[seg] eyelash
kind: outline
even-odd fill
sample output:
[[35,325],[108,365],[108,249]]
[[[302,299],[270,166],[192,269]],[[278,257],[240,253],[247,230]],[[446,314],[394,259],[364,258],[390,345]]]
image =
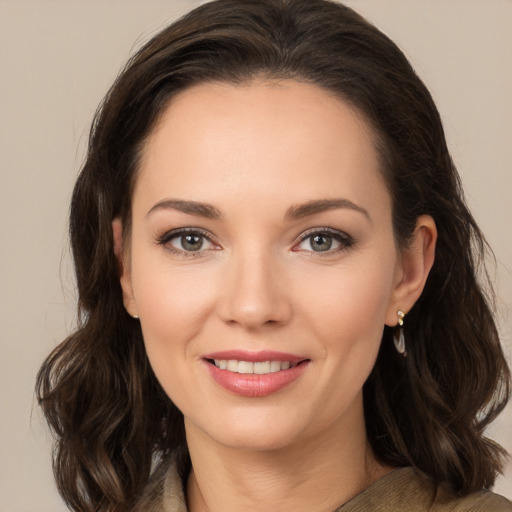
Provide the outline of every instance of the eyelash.
[[[299,239],[293,246],[292,251],[299,253],[300,249],[296,249],[300,244],[316,235],[324,235],[334,240],[340,244],[340,247],[332,250],[330,248],[324,251],[304,251],[313,254],[317,257],[323,257],[342,252],[353,246],[357,242],[354,238],[347,234],[338,230],[326,226],[321,228],[313,228],[300,235]],[[213,249],[201,249],[197,251],[188,251],[175,248],[169,243],[174,239],[187,235],[196,235],[203,238],[215,247],[219,246],[213,242],[211,234],[199,228],[194,228],[180,228],[166,232],[157,238],[157,244],[164,247],[170,252],[186,258],[193,258],[203,256],[205,252]]]
[[207,232],[199,228],[181,228],[169,231],[158,237],[157,243],[165,248],[170,252],[186,258],[193,258],[203,256],[204,252],[212,249],[204,249],[196,251],[189,251],[177,249],[170,244],[171,240],[187,235],[196,235],[202,237],[214,246],[216,245],[212,240],[213,237]]
[[333,239],[340,244],[340,247],[333,250],[329,249],[325,251],[305,251],[315,255],[317,257],[323,257],[342,252],[347,250],[355,244],[356,240],[349,235],[339,230],[327,227],[320,228],[314,228],[305,232],[299,237],[299,241],[294,246],[294,248],[316,235],[324,235]]

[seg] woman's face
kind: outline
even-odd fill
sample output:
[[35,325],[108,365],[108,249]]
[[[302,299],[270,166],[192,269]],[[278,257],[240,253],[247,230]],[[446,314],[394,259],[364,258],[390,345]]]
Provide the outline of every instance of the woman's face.
[[347,105],[316,86],[290,81],[272,82],[256,81],[246,85],[206,84],[190,88],[174,98],[146,144],[133,197],[133,228],[121,279],[128,311],[139,316],[149,360],[161,385],[186,418],[187,431],[197,431],[226,446],[260,449],[281,448],[314,436],[361,427],[363,421],[362,388],[376,360],[384,324],[396,325],[397,289],[403,274],[393,236],[390,198],[384,182],[368,124]]

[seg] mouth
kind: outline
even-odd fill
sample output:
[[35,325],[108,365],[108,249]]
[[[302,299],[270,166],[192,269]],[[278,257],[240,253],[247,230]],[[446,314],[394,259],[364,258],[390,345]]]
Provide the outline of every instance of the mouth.
[[207,359],[208,362],[221,370],[242,374],[250,374],[263,375],[288,370],[309,361],[308,359],[296,362],[291,361],[271,360],[254,362],[234,359]]
[[223,388],[233,394],[248,397],[261,397],[270,395],[290,385],[300,379],[310,365],[311,359],[290,354],[271,351],[264,351],[256,353],[236,350],[207,354],[203,359],[209,373],[215,382]]

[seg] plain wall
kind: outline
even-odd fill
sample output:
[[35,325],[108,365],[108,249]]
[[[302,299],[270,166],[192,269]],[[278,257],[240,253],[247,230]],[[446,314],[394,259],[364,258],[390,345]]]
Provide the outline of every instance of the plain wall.
[[[73,182],[83,160],[88,128],[97,105],[130,53],[158,29],[199,2],[183,0],[0,0],[0,245],[0,512],[58,512],[66,510],[55,491],[50,464],[50,441],[33,398],[34,377],[44,357],[73,328],[75,295],[66,234],[67,211]],[[506,0],[352,0],[346,1],[384,30],[407,54],[433,94],[443,117],[452,154],[463,178],[469,204],[495,252],[497,261],[496,278],[500,297],[499,310],[500,325],[507,351],[511,353],[512,323],[509,311],[512,303],[512,198],[512,99],[512,1]],[[510,405],[488,434],[512,451],[512,409]],[[512,468],[509,464],[507,474],[499,480],[495,489],[512,499]]]

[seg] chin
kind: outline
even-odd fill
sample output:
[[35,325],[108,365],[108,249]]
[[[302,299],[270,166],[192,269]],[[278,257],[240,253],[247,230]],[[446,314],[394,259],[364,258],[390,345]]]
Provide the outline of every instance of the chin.
[[271,451],[283,449],[290,446],[301,437],[301,430],[291,416],[288,415],[284,418],[280,418],[273,414],[264,414],[254,411],[248,414],[246,410],[244,414],[224,415],[224,421],[218,422],[212,422],[205,426],[185,420],[187,436],[196,435],[201,432],[222,446],[232,449],[250,451]]
[[254,429],[248,429],[248,431],[238,431],[232,435],[227,435],[220,436],[216,441],[226,447],[235,450],[241,450],[251,452],[265,452],[282,450],[290,447],[293,443],[293,436],[282,432],[254,432]]

